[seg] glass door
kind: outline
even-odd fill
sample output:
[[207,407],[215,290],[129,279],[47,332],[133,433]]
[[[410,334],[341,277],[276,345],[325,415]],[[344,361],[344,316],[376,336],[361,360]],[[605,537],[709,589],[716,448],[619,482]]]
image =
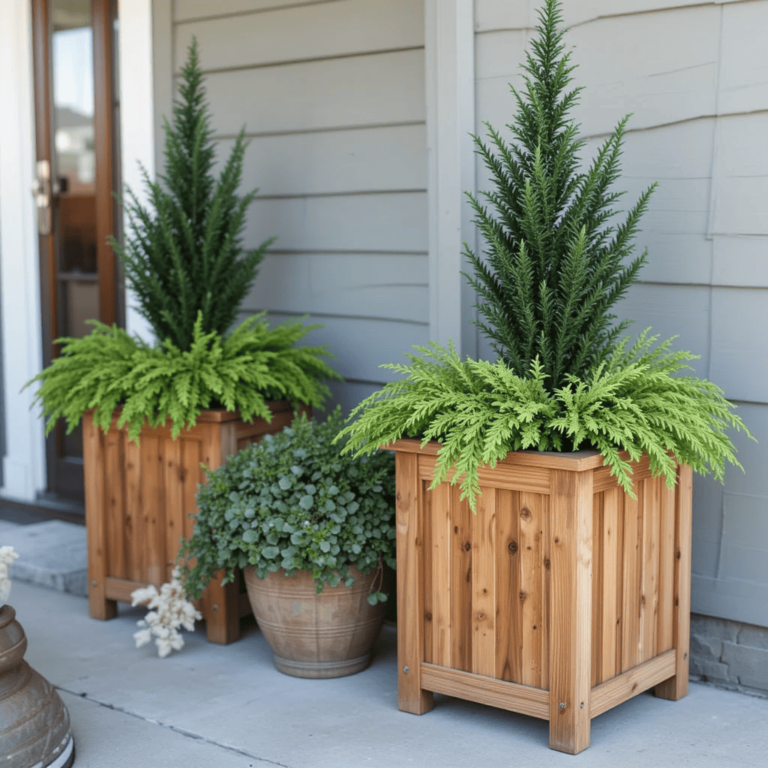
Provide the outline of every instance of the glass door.
[[[113,67],[116,31],[116,2],[112,0],[33,0],[33,29],[34,33],[37,175],[35,189],[41,268],[44,365],[48,365],[59,352],[53,340],[65,336],[81,336],[90,332],[89,318],[112,324],[118,320],[115,258],[106,238],[115,232],[116,146],[115,131],[118,108]],[[60,423],[47,441],[48,492],[57,498],[83,504],[82,436],[79,430],[68,436]]]

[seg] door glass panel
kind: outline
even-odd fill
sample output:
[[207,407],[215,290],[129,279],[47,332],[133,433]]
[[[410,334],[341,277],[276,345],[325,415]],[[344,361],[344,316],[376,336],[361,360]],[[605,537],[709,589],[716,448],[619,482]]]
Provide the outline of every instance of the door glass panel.
[[52,0],[51,8],[52,28],[52,67],[54,106],[53,113],[53,147],[55,226],[60,335],[81,336],[91,331],[83,320],[99,317],[96,231],[94,124],[93,38],[90,0]]

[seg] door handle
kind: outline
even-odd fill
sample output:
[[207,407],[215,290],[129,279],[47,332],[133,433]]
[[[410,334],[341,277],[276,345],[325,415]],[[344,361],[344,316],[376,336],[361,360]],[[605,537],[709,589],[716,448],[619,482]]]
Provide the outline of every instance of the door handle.
[[37,161],[36,168],[36,178],[32,190],[37,210],[38,226],[38,233],[42,236],[50,234],[52,225],[51,200],[52,194],[51,174],[50,162],[46,159]]

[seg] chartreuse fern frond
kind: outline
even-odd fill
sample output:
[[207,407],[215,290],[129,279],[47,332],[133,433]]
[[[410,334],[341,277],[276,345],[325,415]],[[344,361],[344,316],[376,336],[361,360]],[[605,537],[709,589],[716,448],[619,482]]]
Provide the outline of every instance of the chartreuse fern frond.
[[727,429],[749,432],[717,385],[693,376],[681,375],[695,355],[670,349],[671,340],[660,343],[646,331],[629,350],[626,341],[618,345],[611,356],[581,379],[571,375],[563,386],[551,393],[545,386],[546,373],[536,358],[525,378],[517,375],[501,360],[494,364],[468,359],[462,362],[452,347],[445,349],[436,344],[418,348],[421,356],[409,355],[410,365],[384,365],[406,377],[388,384],[358,405],[342,435],[349,439],[344,450],[361,456],[406,436],[441,442],[432,488],[454,471],[451,483],[461,482],[462,494],[474,511],[479,490],[478,468],[486,464],[493,466],[511,450],[576,450],[587,447],[599,451],[622,487],[633,496],[631,466],[620,454],[625,450],[633,462],[647,452],[653,475],[664,477],[670,486],[675,484],[675,459],[702,474],[711,473],[722,481],[726,462],[739,466]]
[[157,426],[170,419],[174,438],[186,426],[193,427],[202,409],[218,407],[240,412],[244,420],[249,421],[256,417],[272,420],[266,401],[285,399],[319,408],[330,392],[323,380],[340,378],[322,358],[330,356],[324,347],[294,346],[316,326],[295,322],[270,328],[262,313],[248,318],[227,337],[203,331],[202,313],[198,313],[189,350],[183,352],[169,338],[160,346],[152,347],[122,329],[94,322],[94,331],[86,337],[60,339],[61,354],[53,363],[28,384],[41,383],[35,398],[47,420],[46,434],[60,418],[66,419],[68,432],[74,430],[87,410],[94,409],[94,421],[107,432],[116,408],[122,405],[118,425],[127,427],[130,438],[137,440],[143,425]]

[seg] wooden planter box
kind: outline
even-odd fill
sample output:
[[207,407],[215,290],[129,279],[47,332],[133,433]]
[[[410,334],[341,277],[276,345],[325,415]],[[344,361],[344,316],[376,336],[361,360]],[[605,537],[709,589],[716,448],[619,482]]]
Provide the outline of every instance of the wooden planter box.
[[[219,467],[229,456],[265,435],[279,432],[293,420],[291,403],[281,401],[268,404],[273,415],[271,423],[258,419],[246,424],[237,413],[211,409],[200,414],[195,428],[184,430],[175,440],[171,438],[170,422],[159,428],[143,427],[139,445],[129,440],[125,429],[118,429],[116,417],[107,435],[94,424],[91,412],[85,415],[83,421],[86,520],[88,551],[89,607],[92,618],[109,619],[117,615],[117,601],[130,602],[132,590],[151,584],[158,586],[169,580],[179,549],[179,538],[191,536],[197,509],[195,496],[198,484],[207,481],[201,463],[212,469]],[[239,640],[239,619],[250,612],[246,594],[241,597],[237,582],[222,587],[215,579],[203,594],[201,606],[209,641],[224,644]]]
[[480,470],[481,492],[476,516],[460,498],[460,488],[444,483],[429,492],[439,445],[403,439],[395,443],[397,475],[398,692],[400,710],[422,715],[433,707],[433,691],[549,720],[550,748],[574,754],[589,747],[591,719],[651,687],[662,698],[676,700],[687,694],[688,676],[692,478],[690,466],[679,466],[677,487],[669,490],[662,478],[651,478],[647,459],[633,465],[636,501],[622,490],[597,452],[561,454],[513,452],[493,469]]

